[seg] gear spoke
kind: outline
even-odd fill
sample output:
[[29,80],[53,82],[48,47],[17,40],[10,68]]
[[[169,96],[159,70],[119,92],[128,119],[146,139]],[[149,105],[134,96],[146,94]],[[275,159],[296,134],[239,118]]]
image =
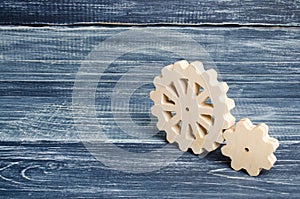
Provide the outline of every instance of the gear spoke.
[[212,116],[213,114],[213,107],[210,105],[202,105],[204,106],[200,106],[198,109],[199,113],[202,115],[208,115]]
[[196,90],[196,86],[194,82],[191,80],[188,81],[187,92],[187,96],[193,96],[194,95]]
[[168,103],[164,103],[162,107],[163,110],[166,111],[175,111],[176,108],[174,104]]
[[181,135],[185,135],[187,133],[188,129],[188,122],[184,121],[182,121],[181,126]]
[[179,81],[175,81],[174,84],[177,90],[179,97],[181,97],[185,95],[185,92],[183,86],[184,88],[183,83],[180,79]]
[[203,127],[207,130],[209,130],[210,126],[212,125],[212,121],[208,118],[204,116],[200,115],[198,118],[198,121],[197,122]]
[[163,93],[169,98],[173,101],[174,101],[175,104],[177,100],[177,96],[175,92],[174,91],[170,89],[164,88],[163,90],[165,91]]
[[201,127],[200,129],[200,127],[197,123],[193,123],[192,122],[191,127],[194,133],[196,139],[200,139],[199,138],[203,139],[205,135],[205,133]]
[[193,139],[194,137],[193,138],[192,130],[188,122],[186,121],[182,121],[181,126],[181,137],[183,137],[187,139]]

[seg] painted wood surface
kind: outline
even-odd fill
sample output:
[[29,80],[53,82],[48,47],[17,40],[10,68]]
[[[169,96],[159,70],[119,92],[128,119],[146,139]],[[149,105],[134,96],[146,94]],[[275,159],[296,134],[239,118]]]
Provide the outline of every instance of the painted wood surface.
[[[154,1],[113,0],[99,1],[88,0],[82,1],[45,1],[33,0],[29,1],[3,0],[0,4],[0,181],[0,198],[67,198],[81,197],[114,198],[118,197],[161,198],[257,197],[297,198],[300,193],[300,158],[299,154],[300,138],[300,57],[299,0],[229,1],[214,0],[204,1],[191,0],[171,1],[158,0]],[[132,153],[147,156],[156,150],[163,150],[170,155],[178,155],[179,151],[166,148],[165,133],[161,131],[154,136],[133,137],[122,130],[121,126],[139,126],[140,135],[157,130],[151,122],[149,92],[153,89],[152,80],[154,76],[159,74],[162,67],[182,58],[168,49],[160,50],[156,48],[128,51],[117,41],[111,44],[120,48],[107,48],[111,50],[123,50],[127,52],[114,60],[105,70],[99,79],[95,95],[95,107],[97,115],[88,119],[97,119],[107,138],[100,145],[97,135],[92,134],[82,137],[75,125],[80,118],[73,113],[77,107],[72,104],[75,81],[81,66],[87,61],[89,53],[106,40],[129,30],[149,30],[148,25],[159,31],[173,31],[170,44],[175,45],[182,45],[182,34],[193,39],[207,51],[216,64],[220,79],[227,82],[230,87],[228,96],[236,101],[236,108],[231,112],[238,120],[248,116],[254,123],[265,122],[270,126],[270,135],[278,139],[281,144],[276,153],[278,161],[270,171],[265,171],[257,178],[249,177],[244,171],[236,172],[229,167],[230,160],[220,154],[220,148],[204,157],[193,155],[189,150],[165,167],[146,173],[125,173],[117,170],[94,156],[93,150],[100,150],[102,154],[122,166],[130,164],[134,168],[142,168],[149,164],[158,165],[166,159],[162,156],[154,162],[142,162],[143,158],[121,161],[119,152],[112,152],[111,148],[116,147]],[[112,104],[115,92],[121,103]],[[125,107],[124,100],[130,94],[129,106]],[[140,85],[132,94],[130,88],[133,85]],[[161,47],[161,43],[154,40],[151,45]],[[115,90],[119,85],[125,85],[124,90]],[[87,145],[94,142],[95,149],[88,148]],[[105,52],[99,52],[104,56],[114,55]],[[96,60],[100,62],[105,59],[100,56]],[[85,88],[86,92],[92,92],[92,88]]]
[[[229,166],[229,160],[221,154],[220,150],[214,151],[202,160],[190,153],[186,153],[173,164],[158,171],[141,174],[129,174],[111,170],[93,157],[81,143],[49,142],[1,142],[0,184],[1,197],[8,198],[42,198],[57,197],[61,198],[70,197],[98,197],[110,198],[123,197],[187,198],[205,198],[209,197],[220,198],[262,197],[275,198],[297,198],[299,194],[299,149],[299,142],[293,142],[281,141],[281,145],[277,153],[278,161],[272,170],[263,172],[259,177],[250,177],[246,173],[233,171]],[[127,149],[139,147],[144,148],[143,144],[128,144],[121,145]],[[157,147],[157,145],[151,145],[150,149]]]
[[[229,168],[229,159],[221,155],[220,149],[203,158],[194,155],[190,152],[186,153],[175,162],[164,168],[149,173],[131,174],[115,171],[94,158],[83,145],[74,126],[72,107],[72,93],[77,72],[89,53],[100,43],[117,34],[128,30],[128,27],[108,27],[104,26],[90,27],[36,27],[2,26],[0,30],[1,41],[0,68],[0,192],[3,197],[85,197],[169,197],[173,198],[192,197],[242,197],[250,194],[254,197],[263,196],[296,197],[300,194],[299,161],[300,125],[299,121],[300,95],[300,61],[299,28],[259,27],[157,27],[158,30],[164,29],[174,31],[173,40],[175,44],[182,32],[203,46],[215,62],[221,78],[230,86],[229,96],[235,100],[236,108],[231,112],[238,120],[246,116],[256,123],[265,121],[270,127],[270,135],[278,138],[281,144],[276,154],[279,160],[271,171],[266,171],[256,178],[250,177],[244,172],[235,172]],[[111,95],[116,84],[124,76],[144,76],[141,86],[132,94],[129,109],[132,120],[141,126],[149,124],[149,110],[152,104],[149,98],[149,92],[152,88],[151,79],[160,72],[161,67],[182,58],[169,52],[156,49],[128,52],[113,62],[105,71],[99,80],[96,95],[97,118],[101,118],[100,124],[105,127],[109,141],[126,150],[146,153],[166,145],[163,132],[146,139],[135,138],[127,135],[119,129],[111,112]],[[158,63],[150,70],[145,70],[146,63]],[[118,121],[126,124],[129,120],[121,115]],[[121,112],[125,109],[121,104],[115,108]],[[107,154],[116,159],[118,154]]]
[[[1,29],[2,40],[1,45],[3,50],[1,56],[1,85],[0,89],[1,99],[1,111],[6,114],[1,114],[2,131],[1,140],[16,140],[20,138],[25,139],[25,132],[15,130],[21,122],[22,130],[36,126],[38,128],[45,118],[39,118],[40,115],[52,118],[51,113],[59,115],[67,125],[72,126],[72,112],[71,108],[72,94],[75,78],[79,68],[93,48],[106,39],[121,32],[128,30],[127,28],[107,28],[103,27],[95,28],[20,28],[10,27]],[[210,28],[174,28],[174,43],[176,39],[177,32],[185,33],[204,46],[216,64],[222,80],[227,82],[231,89],[228,95],[236,100],[237,106],[234,113],[238,119],[253,114],[253,120],[259,122],[268,121],[274,127],[290,129],[293,136],[297,135],[299,122],[299,115],[298,111],[299,105],[299,58],[299,28],[276,28],[271,30],[267,28]],[[122,81],[121,76],[137,75],[146,77],[140,83],[141,87],[132,97],[134,103],[131,108],[132,113],[137,113],[136,118],[140,118],[140,112],[145,120],[149,115],[149,109],[152,103],[148,95],[153,87],[151,83],[154,76],[159,74],[161,67],[182,58],[173,54],[155,49],[142,52],[132,52],[125,54],[110,65],[99,80],[97,91],[97,98],[99,98],[98,111],[102,113],[109,113],[110,99],[113,89],[118,81]],[[51,139],[55,140],[57,135],[60,139],[61,133],[53,133],[54,128],[65,128],[58,125],[44,125],[45,132],[53,134],[48,138],[42,136],[42,132],[26,138]],[[158,63],[155,67],[145,72],[146,63]],[[285,137],[289,134],[273,131],[275,135]],[[70,132],[67,128],[61,130],[62,135]],[[135,72],[127,72],[134,67]],[[28,120],[37,124],[32,126]],[[122,105],[118,108],[122,111]],[[112,116],[107,114],[108,119]]]
[[7,24],[70,24],[78,23],[85,24],[91,23],[110,24],[134,24],[138,25],[153,24],[222,24],[250,25],[248,24],[262,25],[298,26],[300,21],[299,0],[263,0],[265,1],[255,0],[251,1],[245,0],[241,1],[233,0],[211,0],[207,1],[189,0],[157,0],[153,1],[141,0],[105,0],[101,1],[89,0],[74,0],[52,1],[30,0],[32,1],[20,0],[2,0],[0,6],[0,24]]

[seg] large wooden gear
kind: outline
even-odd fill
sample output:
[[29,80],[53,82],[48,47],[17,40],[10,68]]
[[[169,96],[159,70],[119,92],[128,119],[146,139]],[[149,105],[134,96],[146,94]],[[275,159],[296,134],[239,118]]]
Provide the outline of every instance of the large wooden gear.
[[224,140],[222,134],[224,130],[230,128],[235,122],[235,118],[231,115],[230,111],[235,105],[233,100],[227,97],[228,87],[226,83],[217,81],[217,72],[213,69],[205,70],[201,62],[188,63],[186,59],[167,66],[162,69],[162,74],[154,79],[155,90],[150,93],[150,98],[154,101],[154,105],[151,109],[152,114],[158,118],[157,126],[159,130],[164,130],[167,135],[167,140],[171,143],[176,142],[181,150],[186,152],[190,147],[195,154],[201,154],[204,150],[209,151],[215,150]]

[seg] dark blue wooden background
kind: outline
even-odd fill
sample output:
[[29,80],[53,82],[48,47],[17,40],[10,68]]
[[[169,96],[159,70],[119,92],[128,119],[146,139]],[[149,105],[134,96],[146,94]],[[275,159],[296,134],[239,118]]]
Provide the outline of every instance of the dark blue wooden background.
[[[116,1],[110,0],[100,1],[90,0],[36,1],[3,0],[0,4],[0,181],[0,198],[31,197],[37,198],[90,197],[155,197],[160,198],[205,197],[297,197],[300,193],[300,120],[300,84],[300,0],[228,1],[215,0],[205,1],[166,1],[162,0],[146,1]],[[85,147],[74,126],[72,107],[72,93],[76,74],[89,53],[101,42],[121,32],[135,28],[146,29],[150,26],[159,30],[167,29],[188,35],[204,47],[216,64],[221,77],[230,87],[228,95],[236,101],[236,107],[232,112],[237,120],[248,116],[254,123],[265,122],[270,126],[270,135],[280,140],[280,146],[276,152],[278,160],[272,170],[262,172],[259,177],[250,177],[244,171],[236,172],[229,167],[230,160],[221,155],[219,148],[202,159],[188,151],[174,163],[157,171],[135,174],[112,170],[94,157]],[[96,95],[96,105],[97,113],[112,142],[123,149],[131,151],[148,152],[166,144],[163,132],[145,140],[130,137],[118,130],[112,116],[110,106],[112,91],[118,80],[131,68],[136,66],[136,75],[143,74],[141,66],[151,62],[162,67],[181,58],[167,52],[152,49],[144,52],[130,52],[115,60],[105,72],[99,82]],[[131,118],[137,124],[147,124],[149,120],[149,111],[152,103],[149,99],[149,92],[153,88],[150,79],[159,73],[159,67],[145,74],[148,78],[141,82],[144,86],[134,92],[131,98],[130,110]],[[118,154],[109,154],[113,158],[118,159]],[[130,118],[121,118],[125,124]]]

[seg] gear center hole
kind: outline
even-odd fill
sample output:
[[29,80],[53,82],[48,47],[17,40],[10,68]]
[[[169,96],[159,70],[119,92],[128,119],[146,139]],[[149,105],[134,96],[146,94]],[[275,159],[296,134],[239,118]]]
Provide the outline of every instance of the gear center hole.
[[248,147],[246,147],[243,149],[247,152],[249,152],[250,151]]

